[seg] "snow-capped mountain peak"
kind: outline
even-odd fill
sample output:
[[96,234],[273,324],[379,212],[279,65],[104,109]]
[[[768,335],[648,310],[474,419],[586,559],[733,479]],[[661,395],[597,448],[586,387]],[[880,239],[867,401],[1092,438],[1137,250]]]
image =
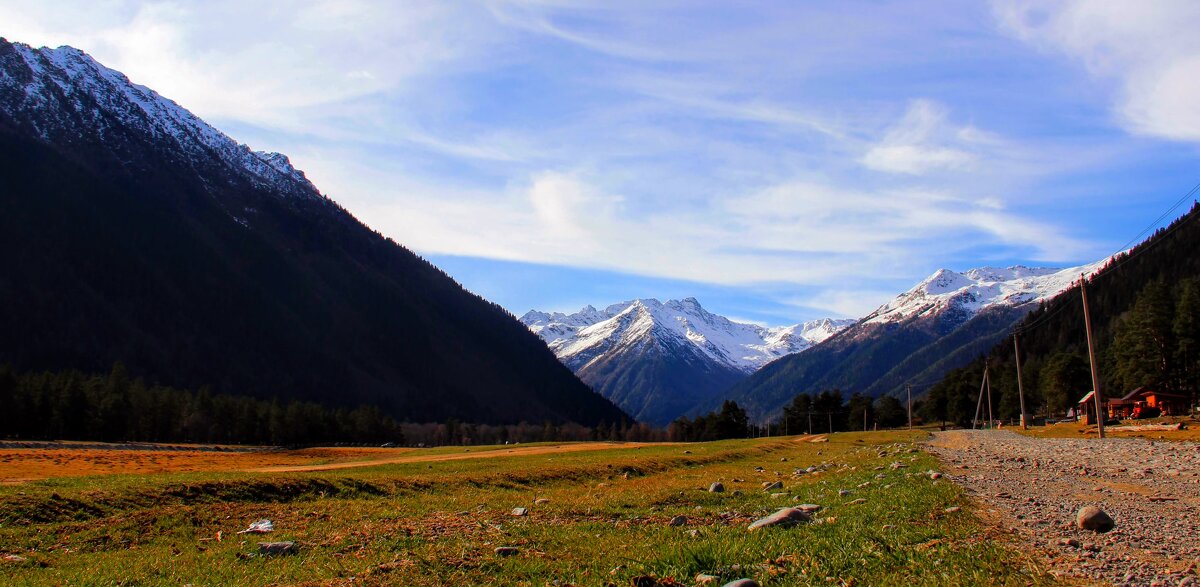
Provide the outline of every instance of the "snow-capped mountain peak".
[[[8,118],[49,142],[67,145],[106,145],[119,153],[125,141],[150,141],[143,148],[173,150],[198,169],[216,163],[226,165],[243,179],[293,197],[321,198],[319,191],[281,154],[254,151],[211,126],[184,108],[144,86],[132,83],[124,74],[104,66],[79,49],[67,46],[55,49],[8,42],[0,38],[0,106]],[[129,133],[134,128],[139,134]]]
[[740,323],[709,312],[693,297],[677,300],[636,299],[611,305],[602,310],[587,306],[572,314],[531,311],[520,319],[525,325],[544,339],[560,359],[576,370],[600,359],[654,342],[675,348],[689,348],[720,364],[748,373],[779,357],[803,350],[821,341],[854,322],[850,320],[824,319],[785,327],[769,328],[754,324]]
[[895,322],[938,313],[948,310],[961,312],[965,319],[987,308],[1000,305],[1013,307],[1050,298],[1067,289],[1083,274],[1092,274],[1104,265],[1107,259],[1092,264],[1069,268],[1035,268],[1016,266],[1004,268],[980,267],[959,273],[948,269],[940,269],[912,288],[876,310],[862,320],[866,324]]

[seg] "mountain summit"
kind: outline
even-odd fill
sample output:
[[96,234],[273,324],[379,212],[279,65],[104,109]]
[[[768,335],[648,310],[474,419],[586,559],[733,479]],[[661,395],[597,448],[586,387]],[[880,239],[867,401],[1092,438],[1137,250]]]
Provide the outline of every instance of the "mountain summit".
[[601,311],[589,305],[572,314],[530,311],[520,321],[545,340],[553,352],[586,382],[640,420],[663,425],[708,400],[733,383],[779,357],[805,350],[855,321],[823,319],[787,327],[770,328],[735,321],[706,311],[694,297],[681,300],[636,299],[609,306]]
[[618,422],[627,416],[578,380],[540,341],[503,309],[468,292],[435,267],[367,227],[321,193],[282,154],[257,152],[223,134],[180,106],[70,47],[36,49],[0,40],[0,246],[0,361],[20,370],[105,372],[122,361],[133,375],[171,386],[340,405],[375,404],[397,418],[415,421],[458,420],[497,423],[574,421],[586,425]]

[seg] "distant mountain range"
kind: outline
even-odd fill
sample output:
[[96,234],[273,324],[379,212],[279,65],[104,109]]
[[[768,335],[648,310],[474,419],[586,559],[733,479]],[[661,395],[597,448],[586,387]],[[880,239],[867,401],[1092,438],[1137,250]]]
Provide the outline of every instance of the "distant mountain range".
[[639,299],[612,305],[600,311],[590,305],[573,314],[530,311],[520,321],[545,340],[553,352],[585,382],[639,420],[662,425],[715,398],[732,385],[772,360],[809,348],[856,321],[824,319],[786,327],[769,328],[735,321],[706,311],[695,298],[663,302],[653,299]]
[[36,49],[0,39],[0,320],[0,361],[20,370],[107,372],[115,362],[124,362],[131,374],[173,386],[340,405],[375,404],[401,420],[431,421],[448,419],[499,423],[572,421],[587,425],[618,422],[628,416],[575,377],[540,341],[506,311],[468,292],[435,267],[367,227],[321,193],[281,154],[252,151],[179,106],[71,47]]
[[796,393],[839,388],[847,393],[862,392],[872,396],[902,393],[906,383],[931,383],[941,378],[946,372],[962,366],[993,347],[1022,317],[1079,280],[1080,274],[1093,274],[1108,260],[1073,268],[985,267],[958,273],[944,268],[854,324],[810,349],[772,362],[706,404],[697,407],[697,413],[715,408],[721,400],[731,399],[743,406],[754,420],[774,418]]

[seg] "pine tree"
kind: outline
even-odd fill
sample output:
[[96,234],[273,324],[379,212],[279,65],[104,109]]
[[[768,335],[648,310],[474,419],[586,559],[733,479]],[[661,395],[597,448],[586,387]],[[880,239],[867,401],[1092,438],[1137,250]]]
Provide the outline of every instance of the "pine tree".
[[1039,387],[1048,411],[1054,413],[1064,413],[1091,388],[1090,375],[1087,365],[1083,358],[1076,354],[1060,352],[1053,355],[1046,362],[1039,374]]
[[1178,373],[1179,389],[1195,397],[1198,380],[1200,380],[1200,285],[1195,278],[1186,280],[1181,284],[1172,329],[1175,340],[1174,358]]
[[1120,389],[1128,391],[1142,386],[1169,385],[1173,356],[1175,349],[1173,343],[1173,304],[1167,288],[1160,279],[1147,284],[1138,295],[1132,309],[1118,327],[1111,351],[1114,362],[1114,384]]
[[792,434],[797,434],[803,431],[807,433],[812,433],[808,429],[809,416],[812,409],[812,399],[810,395],[806,393],[802,393],[795,396],[790,404],[783,409],[783,422],[785,430]]

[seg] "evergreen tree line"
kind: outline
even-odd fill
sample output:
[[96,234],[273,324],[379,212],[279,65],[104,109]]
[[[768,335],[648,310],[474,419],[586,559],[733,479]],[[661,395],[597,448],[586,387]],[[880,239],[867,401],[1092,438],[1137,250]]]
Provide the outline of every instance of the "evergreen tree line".
[[784,407],[779,422],[769,425],[768,432],[786,434],[816,434],[843,431],[858,431],[879,428],[892,428],[907,425],[907,409],[899,399],[886,395],[873,399],[864,393],[856,392],[845,398],[842,389],[831,389],[814,394],[802,393],[794,396],[790,404]]
[[[721,409],[695,419],[679,418],[668,427],[666,439],[674,441],[705,441],[756,436],[819,434],[832,432],[868,430],[879,428],[894,428],[907,425],[907,409],[899,399],[886,395],[874,399],[862,393],[853,393],[847,399],[839,388],[814,394],[806,393],[797,394],[789,405],[785,406],[779,418],[759,425],[750,424],[744,410],[735,401],[725,400]],[[915,401],[914,409],[920,408],[920,403]]]
[[0,366],[0,438],[35,440],[83,440],[285,445],[325,443],[403,443],[400,423],[373,406],[332,409],[311,402],[292,401],[285,403],[224,394],[212,394],[206,387],[197,392],[146,384],[141,378],[130,380],[123,365],[117,363],[107,376],[86,375],[79,372],[17,374],[8,366]]
[[284,446],[324,444],[391,444],[417,446],[466,445],[571,441],[623,441],[646,442],[667,440],[667,431],[628,421],[591,427],[570,423],[496,425],[465,423],[452,419],[442,423],[401,423],[372,405],[352,409],[327,407],[313,402],[264,400],[243,396],[213,393],[206,388],[194,392],[130,379],[124,366],[118,362],[107,375],[87,375],[77,371],[19,374],[7,366],[0,366],[0,439],[31,440],[74,440],[243,444]]
[[668,427],[667,432],[668,439],[672,441],[691,442],[698,442],[749,437],[751,429],[746,411],[733,401],[725,400],[720,409],[693,419],[681,417],[672,422]]

